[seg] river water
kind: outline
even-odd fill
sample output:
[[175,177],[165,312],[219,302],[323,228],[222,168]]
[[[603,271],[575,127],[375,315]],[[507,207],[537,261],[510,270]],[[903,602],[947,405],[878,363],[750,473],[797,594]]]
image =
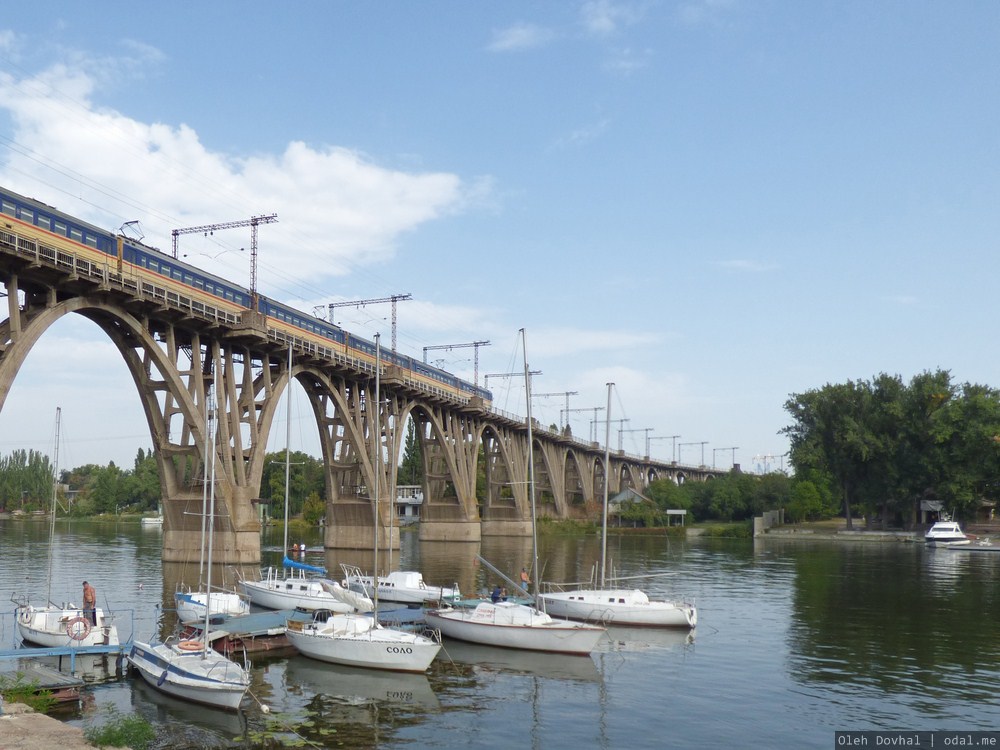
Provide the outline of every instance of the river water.
[[[619,575],[662,574],[641,584],[650,594],[694,596],[700,612],[696,633],[614,629],[590,657],[551,656],[483,648],[449,641],[425,677],[341,669],[297,656],[255,660],[252,693],[271,710],[265,715],[255,702],[241,715],[231,715],[170,700],[131,677],[120,679],[101,661],[81,665],[89,682],[83,706],[60,717],[81,727],[104,723],[112,713],[140,713],[160,729],[160,748],[226,747],[267,748],[288,746],[303,738],[318,747],[559,748],[832,748],[837,730],[985,731],[1000,728],[1000,600],[1000,555],[926,549],[917,543],[828,542],[770,538],[756,541],[678,540],[659,537],[610,537],[609,554]],[[54,600],[79,599],[84,577],[97,586],[99,604],[118,613],[120,635],[146,639],[167,634],[172,626],[171,598],[177,581],[197,582],[197,566],[164,565],[160,559],[161,531],[130,524],[59,523],[51,547],[46,522],[0,520],[0,598],[23,592],[44,599],[51,548]],[[494,537],[479,545],[418,542],[414,533],[403,533],[403,568],[421,570],[429,583],[459,584],[465,592],[484,589],[496,582],[475,562],[477,552],[512,573],[530,561],[530,540]],[[542,537],[540,554],[546,580],[582,580],[599,554],[599,537]],[[338,572],[340,561],[371,567],[370,555],[329,551],[308,558]],[[16,631],[8,604],[0,626],[0,648],[12,647]],[[264,537],[265,563],[279,560],[281,540]],[[219,567],[213,576],[232,578],[232,571]],[[320,544],[319,536],[303,539],[311,547]]]

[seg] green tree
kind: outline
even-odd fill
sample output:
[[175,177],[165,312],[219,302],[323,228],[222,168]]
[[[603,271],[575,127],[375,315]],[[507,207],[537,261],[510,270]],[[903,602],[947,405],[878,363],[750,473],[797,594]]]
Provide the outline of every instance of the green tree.
[[408,421],[403,453],[397,476],[397,483],[403,485],[419,485],[424,483],[424,471],[422,447],[416,431],[415,420],[411,417]]

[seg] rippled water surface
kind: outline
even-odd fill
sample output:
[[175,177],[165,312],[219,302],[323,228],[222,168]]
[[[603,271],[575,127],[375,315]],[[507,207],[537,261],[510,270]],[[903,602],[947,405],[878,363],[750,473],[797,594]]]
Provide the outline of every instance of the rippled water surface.
[[[83,727],[104,721],[110,710],[139,713],[156,724],[175,750],[187,747],[280,747],[302,737],[320,747],[461,747],[602,748],[833,747],[835,730],[994,730],[1000,723],[997,699],[1000,610],[997,600],[1000,555],[925,549],[921,544],[769,540],[680,542],[662,537],[611,537],[609,551],[619,575],[661,574],[641,583],[651,595],[687,594],[700,607],[697,633],[615,628],[591,657],[546,656],[450,642],[426,675],[397,675],[337,668],[297,656],[256,660],[251,692],[272,710],[267,716],[253,703],[242,717],[191,706],[165,697],[133,678],[116,679],[102,663],[82,665],[91,681],[83,707],[62,716]],[[163,565],[160,559],[161,532],[133,525],[58,524],[55,545],[53,599],[79,599],[83,577],[96,584],[101,606],[118,611],[121,635],[148,638],[168,633],[173,621],[165,610],[178,581],[196,582],[197,566]],[[478,590],[495,583],[475,561],[477,552],[512,573],[530,560],[530,539],[492,538],[479,545],[423,543],[409,532],[403,535],[403,567],[421,569],[427,581]],[[0,596],[5,603],[17,592],[44,597],[49,547],[45,522],[0,521]],[[599,551],[598,537],[542,537],[541,559],[546,580],[586,579]],[[371,567],[370,555],[330,551],[315,558],[337,572],[341,561]],[[4,648],[14,645],[14,622],[6,613],[0,633]],[[264,539],[266,563],[278,560],[277,540]],[[219,567],[214,575],[232,578],[232,571]]]

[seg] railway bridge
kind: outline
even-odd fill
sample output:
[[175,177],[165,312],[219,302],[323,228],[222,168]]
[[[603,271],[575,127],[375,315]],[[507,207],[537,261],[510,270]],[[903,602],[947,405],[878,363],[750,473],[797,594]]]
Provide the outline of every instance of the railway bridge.
[[[420,538],[426,540],[478,541],[482,535],[530,535],[531,512],[528,488],[528,456],[534,453],[537,514],[560,519],[598,517],[605,480],[612,494],[629,487],[640,490],[657,478],[700,480],[724,473],[710,468],[659,462],[615,450],[607,468],[602,446],[533,425],[534,451],[529,451],[526,419],[494,409],[479,397],[464,398],[427,384],[396,365],[382,365],[376,404],[376,369],[371,363],[286,333],[253,308],[227,314],[113,262],[97,263],[64,248],[53,248],[18,233],[17,226],[0,223],[0,280],[6,288],[7,317],[0,325],[0,410],[26,355],[52,324],[67,314],[82,315],[95,323],[117,347],[132,376],[147,419],[160,474],[163,514],[163,560],[181,562],[197,561],[201,548],[201,508],[208,484],[214,487],[217,514],[210,520],[216,561],[235,564],[260,562],[259,494],[268,434],[273,427],[279,398],[294,377],[307,393],[321,441],[326,477],[326,547],[370,549],[375,519],[370,488],[379,486],[386,497],[395,497],[397,463],[408,420],[414,421],[422,450],[425,476]],[[393,543],[384,532],[394,503],[379,503],[382,544]]]

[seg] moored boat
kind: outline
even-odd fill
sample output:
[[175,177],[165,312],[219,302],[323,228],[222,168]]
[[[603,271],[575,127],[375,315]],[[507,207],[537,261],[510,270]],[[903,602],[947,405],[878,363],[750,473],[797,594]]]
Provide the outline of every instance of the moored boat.
[[154,645],[135,641],[126,657],[145,682],[165,693],[181,699],[228,710],[237,710],[249,687],[250,676],[248,670],[219,653],[206,647],[204,640],[177,640]]
[[926,543],[931,546],[954,546],[958,545],[969,544],[971,540],[961,529],[959,524],[954,521],[938,521],[927,531],[924,538]]
[[629,626],[672,627],[693,628],[697,626],[697,611],[694,605],[683,601],[652,601],[641,589],[613,589],[579,589],[549,592],[541,595],[546,611],[554,616],[586,621]]
[[449,638],[498,647],[566,654],[589,655],[606,632],[604,627],[588,623],[556,619],[534,607],[508,602],[482,602],[472,609],[445,608],[425,611],[425,620],[429,627],[435,628]]
[[341,586],[373,598],[377,595],[378,600],[407,604],[422,604],[429,601],[457,601],[462,598],[457,582],[450,587],[427,585],[420,572],[396,570],[377,577],[377,593],[372,576],[363,574],[358,566],[341,564],[345,576]]

